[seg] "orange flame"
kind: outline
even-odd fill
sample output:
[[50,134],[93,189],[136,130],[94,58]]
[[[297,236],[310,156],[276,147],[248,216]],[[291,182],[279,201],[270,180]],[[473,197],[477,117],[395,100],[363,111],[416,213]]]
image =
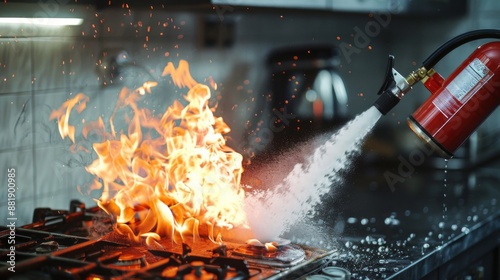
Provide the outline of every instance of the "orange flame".
[[79,93],[72,99],[65,101],[59,109],[52,112],[49,118],[51,120],[56,118],[58,122],[58,126],[60,134],[63,139],[67,136],[70,138],[73,143],[75,143],[75,126],[69,125],[69,121],[70,113],[75,105],[78,113],[80,113],[86,108],[86,104],[89,100],[89,98],[83,94]]
[[198,84],[192,77],[189,71],[189,67],[188,62],[184,60],[180,60],[178,68],[175,68],[172,62],[169,62],[165,68],[162,74],[162,76],[171,75],[174,83],[177,87],[181,88],[185,87],[192,88]]
[[265,247],[267,251],[272,252],[274,252],[278,250],[278,246],[280,245],[276,242],[270,242],[262,243],[260,240],[256,239],[250,239],[245,242],[249,245],[259,247]]
[[[213,238],[213,227],[230,228],[246,224],[246,216],[243,210],[244,192],[240,185],[242,171],[242,156],[227,146],[223,135],[231,131],[221,117],[215,117],[208,103],[211,96],[209,87],[197,83],[190,75],[187,61],[181,61],[177,69],[169,62],[162,75],[171,75],[174,85],[190,88],[186,96],[187,106],[176,100],[162,116],[156,116],[146,108],[139,108],[137,102],[145,92],[151,93],[151,87],[156,86],[155,82],[148,82],[138,89],[132,90],[123,88],[109,121],[110,132],[107,132],[102,119],[85,123],[81,134],[86,138],[89,131],[98,131],[104,140],[92,146],[98,158],[85,168],[90,173],[96,176],[91,189],[102,189],[102,196],[97,202],[100,207],[116,218],[117,224],[116,229],[136,241],[145,237],[148,244],[163,237],[171,238],[176,242],[183,240],[189,235],[198,238],[200,225],[207,226],[210,237],[214,242],[221,242],[221,237]],[[81,93],[65,103],[51,114],[50,119],[57,119],[62,138],[68,137],[75,143],[75,128],[68,123],[70,112],[75,105],[79,104],[78,111],[89,98]],[[133,114],[129,119],[127,132],[117,133],[114,126],[114,119],[118,110],[125,107],[131,109]],[[153,139],[152,134],[160,135]]]

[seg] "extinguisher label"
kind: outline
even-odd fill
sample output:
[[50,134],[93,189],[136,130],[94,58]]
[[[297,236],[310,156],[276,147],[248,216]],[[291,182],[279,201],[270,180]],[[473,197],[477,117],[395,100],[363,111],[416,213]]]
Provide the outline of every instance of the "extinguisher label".
[[445,92],[439,95],[433,100],[433,104],[440,110],[443,115],[447,118],[451,117],[467,100],[477,92],[481,86],[491,78],[492,73],[483,62],[476,58],[455,77],[448,85],[445,90],[450,94],[445,94]]
[[456,76],[454,80],[450,82],[446,89],[456,98],[462,103],[466,102],[470,96],[471,96],[480,88],[476,86],[481,82],[486,82],[482,80],[486,77],[490,77],[490,71],[483,62],[476,58],[463,70]]

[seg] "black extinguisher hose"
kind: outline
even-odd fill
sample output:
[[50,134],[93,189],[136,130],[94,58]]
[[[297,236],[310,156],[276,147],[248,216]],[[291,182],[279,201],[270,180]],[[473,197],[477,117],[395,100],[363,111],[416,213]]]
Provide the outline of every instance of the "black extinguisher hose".
[[[464,44],[475,40],[484,39],[500,39],[500,30],[494,29],[483,29],[479,30],[476,30],[464,33],[453,38],[442,45],[431,54],[422,64],[425,71],[429,71],[431,69],[445,56],[458,47]],[[386,80],[379,92],[380,96],[373,105],[384,115],[387,114],[399,102],[401,97],[400,93],[404,94],[406,92],[398,92],[398,94],[394,94],[393,90],[387,90],[390,88],[394,89],[395,83],[392,73],[393,62],[393,58],[391,55],[389,59],[388,69],[386,72]],[[421,79],[420,75],[414,76],[416,71],[414,71],[411,75],[413,83],[408,83],[410,90],[412,85]],[[410,78],[406,78],[407,82]],[[400,91],[402,89],[396,89]]]
[[453,38],[448,41],[441,46],[428,57],[422,64],[423,67],[428,70],[432,68],[445,56],[453,50],[458,47],[468,42],[481,39],[486,39],[491,38],[500,39],[500,30],[494,29],[481,29],[464,33]]

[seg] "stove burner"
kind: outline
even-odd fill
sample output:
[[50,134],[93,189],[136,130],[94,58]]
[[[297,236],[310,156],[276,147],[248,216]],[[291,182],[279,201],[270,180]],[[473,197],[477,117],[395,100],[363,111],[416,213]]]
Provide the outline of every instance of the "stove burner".
[[55,241],[47,241],[49,242],[44,242],[42,243],[35,249],[36,253],[49,253],[57,251],[59,247],[59,244]]
[[240,279],[237,277],[241,277],[245,278],[243,274],[235,268],[229,267],[221,268],[221,266],[216,264],[206,263],[203,261],[192,261],[189,263],[178,266],[169,266],[162,271],[161,276],[167,278],[178,278],[186,280],[193,279],[199,280],[212,279]]
[[249,258],[248,261],[256,263],[276,266],[285,267],[292,266],[305,259],[305,254],[304,250],[295,245],[291,245],[289,240],[282,239],[272,243],[277,249],[270,250],[263,244],[251,242],[253,244],[247,244],[239,247],[234,250],[233,255]]
[[[16,228],[16,278],[31,279],[157,279],[252,279],[250,280],[267,279],[299,278],[311,271],[316,271],[331,261],[332,253],[316,248],[310,248],[292,244],[287,240],[277,240],[268,248],[259,242],[254,245],[228,242],[217,247],[208,239],[199,239],[193,248],[183,242],[181,253],[178,244],[163,243],[161,250],[138,246],[134,248],[126,242],[120,243],[115,240],[124,241],[111,232],[98,239],[89,239],[90,231],[80,237],[80,230],[76,236],[74,231],[84,225],[86,229],[102,224],[111,224],[111,220],[100,219],[102,212],[98,207],[86,208],[81,203],[72,202],[71,211],[44,209],[37,209],[36,222]],[[9,259],[8,240],[11,230],[4,226],[0,226],[0,262],[8,263]],[[0,279],[7,279],[13,276],[5,264],[0,270]]]
[[146,255],[138,249],[134,248],[128,248],[120,252],[118,257],[115,262],[108,265],[110,267],[115,269],[124,270],[137,270],[148,265],[146,259]]
[[252,239],[247,241],[247,244],[252,246],[259,247],[268,247],[265,245],[270,244],[274,246],[279,247],[290,244],[291,242],[292,241],[285,239],[279,238],[272,242],[267,242],[263,243],[256,239]]
[[329,266],[322,269],[322,273],[331,277],[334,279],[343,280],[350,280],[351,278],[351,272],[346,269],[340,267],[330,266]]

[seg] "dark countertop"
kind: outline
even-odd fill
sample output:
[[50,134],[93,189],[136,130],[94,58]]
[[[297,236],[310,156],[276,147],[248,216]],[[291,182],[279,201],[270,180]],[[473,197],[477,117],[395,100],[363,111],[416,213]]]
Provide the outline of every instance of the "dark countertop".
[[[497,164],[475,169],[463,170],[416,168],[413,174],[402,182],[397,183],[390,187],[386,178],[389,173],[397,174],[397,164],[388,168],[379,166],[357,164],[340,186],[333,187],[331,193],[325,196],[317,214],[313,217],[315,230],[310,236],[305,236],[296,241],[309,243],[319,246],[327,246],[336,250],[333,265],[345,268],[351,271],[354,279],[447,279],[457,275],[464,276],[471,273],[469,267],[475,262],[483,268],[491,266],[487,261],[481,262],[480,258],[496,247],[496,257],[492,257],[491,261],[499,262],[498,257],[500,250],[500,169]],[[484,279],[494,279],[487,271]],[[303,232],[307,230],[296,229]]]
[[[430,154],[429,149],[409,130],[378,124],[364,140],[359,154],[350,161],[346,162],[340,172],[332,172],[333,176],[341,175],[321,199],[321,203],[312,209],[311,214],[301,220],[282,236],[296,243],[335,251],[333,265],[348,269],[355,279],[442,279],[464,278],[472,264],[487,268],[494,265],[480,259],[496,247],[493,259],[496,272],[495,278],[485,273],[485,279],[500,279],[500,182],[500,155],[496,142],[489,142],[483,137],[478,144],[482,149],[471,150],[475,146],[468,142],[455,152],[456,157],[447,161]],[[257,155],[245,169],[242,182],[264,190],[276,186],[297,163],[301,163],[323,143],[322,134],[312,132],[292,134],[284,132],[274,135],[273,147]],[[315,181],[303,188],[314,192]],[[330,154],[332,161],[342,157]],[[339,153],[344,152],[339,145]]]

